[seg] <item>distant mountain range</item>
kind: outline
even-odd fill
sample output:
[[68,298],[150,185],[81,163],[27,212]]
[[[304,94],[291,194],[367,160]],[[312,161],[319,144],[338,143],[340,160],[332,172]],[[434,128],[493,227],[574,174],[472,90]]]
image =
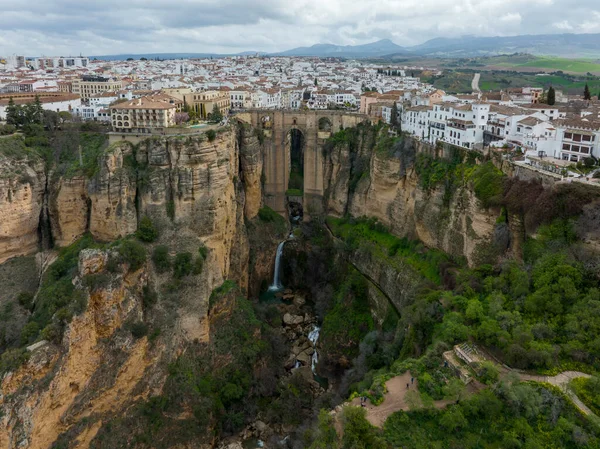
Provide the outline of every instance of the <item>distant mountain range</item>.
[[361,58],[368,58],[385,56],[385,55],[409,53],[406,49],[394,43],[388,39],[384,39],[372,43],[361,45],[352,46],[350,45],[342,46],[330,44],[317,44],[310,47],[301,47],[274,54],[278,56],[307,56],[330,57]]
[[98,59],[111,60],[124,60],[130,57],[137,59],[141,57],[166,59],[220,57],[258,54],[276,56],[299,56],[361,58],[374,58],[425,57],[472,57],[516,53],[574,58],[583,57],[600,58],[600,34],[551,34],[549,35],[524,35],[500,37],[488,37],[466,36],[454,38],[436,38],[412,47],[402,47],[387,39],[367,44],[354,46],[348,45],[318,44],[308,47],[300,47],[285,51],[271,54],[249,51],[237,54],[185,53],[164,53],[129,55],[113,55],[97,56]]

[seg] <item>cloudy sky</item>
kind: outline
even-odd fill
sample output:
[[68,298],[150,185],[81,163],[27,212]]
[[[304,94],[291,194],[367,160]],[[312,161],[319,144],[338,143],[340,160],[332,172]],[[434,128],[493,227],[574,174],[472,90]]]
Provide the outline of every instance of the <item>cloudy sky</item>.
[[23,54],[30,56],[79,54],[90,55],[163,52],[201,52],[234,53],[247,50],[272,52],[319,43],[347,45],[362,44],[385,38],[404,46],[419,44],[431,38],[466,35],[494,36],[498,35],[600,32],[600,0],[284,0],[0,0],[0,55]]

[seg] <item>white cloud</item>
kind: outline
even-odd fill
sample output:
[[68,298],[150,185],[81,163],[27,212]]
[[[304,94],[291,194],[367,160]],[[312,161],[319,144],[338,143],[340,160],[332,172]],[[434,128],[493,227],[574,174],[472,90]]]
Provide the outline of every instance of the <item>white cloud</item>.
[[562,20],[564,21],[554,23],[553,26],[555,28],[561,30],[569,30],[567,31],[573,30],[573,26],[566,20]]
[[516,24],[521,23],[522,19],[521,15],[518,13],[507,13],[500,17],[500,21],[505,23],[509,23]]
[[0,0],[1,19],[0,24],[0,54],[83,54],[94,55],[121,53],[170,52],[204,52],[233,53],[246,50],[277,51],[318,43],[361,44],[388,37],[400,45],[414,45],[436,37],[454,37],[467,34],[486,36],[562,32],[597,32],[600,21],[594,15],[598,0],[459,0],[298,0],[292,1],[270,0],[160,0],[103,0],[99,2],[66,0]]

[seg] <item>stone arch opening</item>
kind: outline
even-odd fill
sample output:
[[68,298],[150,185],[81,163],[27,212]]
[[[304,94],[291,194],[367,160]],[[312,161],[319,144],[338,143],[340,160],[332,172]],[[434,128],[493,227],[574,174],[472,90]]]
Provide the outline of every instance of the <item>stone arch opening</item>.
[[289,173],[286,195],[288,204],[288,210],[290,218],[293,222],[301,221],[303,213],[302,205],[302,201],[304,189],[304,156],[306,139],[304,133],[299,129],[294,127],[287,132],[285,143],[286,153],[289,154],[289,167],[288,165]]
[[331,120],[327,117],[321,117],[318,122],[318,130],[324,132],[331,132],[332,130],[332,124]]

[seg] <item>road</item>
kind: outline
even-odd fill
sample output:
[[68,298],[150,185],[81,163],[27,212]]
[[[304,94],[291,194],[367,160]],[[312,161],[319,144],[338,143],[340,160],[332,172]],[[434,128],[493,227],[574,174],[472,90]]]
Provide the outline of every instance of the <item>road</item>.
[[475,94],[475,92],[480,92],[479,86],[480,74],[481,73],[475,73],[471,85],[472,86],[472,90]]

